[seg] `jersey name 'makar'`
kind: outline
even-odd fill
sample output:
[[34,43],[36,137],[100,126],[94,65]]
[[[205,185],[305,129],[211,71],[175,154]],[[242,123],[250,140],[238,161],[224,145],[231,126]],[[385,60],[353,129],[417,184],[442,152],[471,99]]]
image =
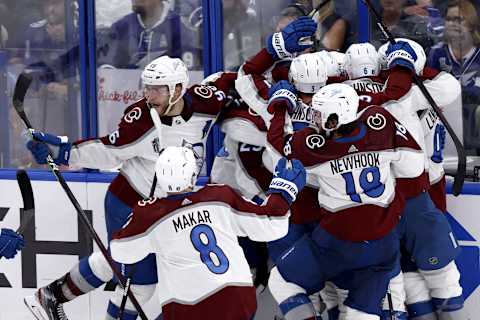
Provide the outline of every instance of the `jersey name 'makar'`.
[[330,163],[332,174],[342,173],[346,171],[350,171],[354,169],[362,168],[371,167],[375,166],[376,167],[380,166],[379,153],[363,153],[359,154],[354,154],[354,155],[332,160]]
[[176,233],[177,232],[186,228],[194,226],[198,224],[205,223],[213,223],[210,219],[210,212],[207,210],[199,210],[180,215],[173,220],[172,221]]

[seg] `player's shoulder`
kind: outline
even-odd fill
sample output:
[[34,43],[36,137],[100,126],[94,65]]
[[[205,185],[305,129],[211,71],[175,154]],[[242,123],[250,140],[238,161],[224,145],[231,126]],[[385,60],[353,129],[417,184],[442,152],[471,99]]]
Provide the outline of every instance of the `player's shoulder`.
[[393,115],[386,109],[380,106],[372,105],[362,110],[358,118],[360,122],[364,123],[369,131],[387,131],[392,130],[395,126],[395,122],[397,122]]
[[131,105],[125,109],[124,114],[120,122],[119,126],[121,129],[125,129],[131,131],[129,134],[133,139],[137,138],[145,133],[151,129],[154,125],[150,115],[150,110],[146,103],[145,99],[141,99]]

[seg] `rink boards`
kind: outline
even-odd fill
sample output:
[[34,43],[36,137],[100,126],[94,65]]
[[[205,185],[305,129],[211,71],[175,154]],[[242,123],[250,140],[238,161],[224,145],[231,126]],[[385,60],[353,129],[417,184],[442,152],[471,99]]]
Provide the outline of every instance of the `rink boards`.
[[[95,246],[92,241],[86,237],[86,231],[81,224],[73,207],[58,183],[54,181],[52,176],[43,172],[31,173],[36,208],[35,219],[29,225],[25,234],[27,246],[14,260],[0,260],[0,320],[13,319],[33,319],[23,304],[23,296],[33,294],[35,288],[42,286],[63,275],[78,261],[79,255],[88,254]],[[471,314],[478,314],[480,310],[480,269],[479,265],[480,229],[480,184],[468,183],[464,189],[464,193],[458,197],[448,196],[448,209],[454,231],[463,249],[457,263],[462,274],[462,285],[467,296],[466,305]],[[113,178],[113,174],[83,173],[73,173],[66,176],[70,186],[81,206],[86,210],[102,240],[105,244],[106,238],[103,204],[103,199],[109,182]],[[4,173],[0,183],[0,226],[15,229],[20,225],[23,202],[13,173]],[[64,307],[70,319],[75,320],[96,319],[103,318],[110,293],[98,290],[91,294],[83,296]],[[157,308],[152,301],[146,308],[149,319],[154,319],[158,312]]]

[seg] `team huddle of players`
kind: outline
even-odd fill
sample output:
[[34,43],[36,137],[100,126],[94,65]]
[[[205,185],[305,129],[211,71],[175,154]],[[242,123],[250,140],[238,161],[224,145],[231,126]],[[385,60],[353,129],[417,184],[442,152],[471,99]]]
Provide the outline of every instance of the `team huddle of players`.
[[[141,74],[146,97],[127,108],[117,130],[108,136],[71,143],[60,137],[40,132],[27,144],[38,163],[45,163],[46,143],[57,146],[56,161],[62,164],[104,169],[120,166],[120,173],[110,186],[105,200],[106,220],[111,253],[124,275],[131,278],[131,290],[142,305],[152,297],[156,286],[163,319],[253,319],[257,309],[256,294],[251,269],[256,264],[247,259],[237,237],[247,237],[256,242],[266,242],[272,266],[267,284],[285,319],[321,319],[318,300],[323,301],[330,319],[469,319],[464,310],[460,275],[454,261],[459,248],[444,214],[446,207],[442,152],[445,141],[445,129],[421,92],[412,82],[414,72],[420,77],[438,105],[446,106],[460,94],[460,83],[451,75],[425,67],[425,53],[420,45],[408,39],[397,39],[397,44],[386,44],[377,51],[370,43],[352,44],[345,54],[324,51],[308,53],[309,45],[299,39],[313,35],[317,27],[313,20],[303,16],[268,38],[266,48],[244,63],[237,73],[218,73],[187,89],[188,78],[187,69],[181,60],[164,56],[151,62]],[[61,305],[110,281],[113,275],[103,256],[96,252],[82,260],[63,276],[24,300],[37,319],[68,319]],[[210,183],[194,193],[193,188],[202,165],[206,138],[216,122],[225,134],[224,145],[214,161]],[[109,303],[106,319],[136,319],[138,314],[131,302],[121,311],[122,289],[118,288]],[[155,196],[148,198],[151,188]]]

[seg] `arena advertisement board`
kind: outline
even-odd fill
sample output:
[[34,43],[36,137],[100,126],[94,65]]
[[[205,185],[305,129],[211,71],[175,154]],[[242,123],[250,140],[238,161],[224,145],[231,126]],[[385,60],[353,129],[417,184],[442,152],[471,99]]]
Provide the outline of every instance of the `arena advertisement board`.
[[[33,294],[36,288],[47,284],[65,274],[78,260],[80,256],[87,255],[96,248],[77,216],[76,212],[57,182],[53,181],[34,181],[32,183],[36,208],[35,218],[30,223],[25,234],[27,244],[24,250],[12,260],[0,259],[0,320],[25,320],[33,318],[22,302],[24,296]],[[461,280],[466,298],[466,307],[471,315],[480,313],[480,261],[479,256],[480,240],[480,221],[476,208],[480,208],[480,195],[463,194],[458,197],[448,196],[448,204],[449,218],[456,236],[463,250],[457,261],[462,276]],[[103,202],[108,183],[92,182],[68,182],[80,204],[87,212],[102,240],[106,242]],[[102,288],[81,297],[65,305],[65,310],[71,320],[99,319],[104,317],[110,293]],[[15,180],[0,180],[0,226],[16,229],[21,222],[23,204],[18,186]],[[149,319],[155,319],[160,309],[153,298],[145,307]],[[270,309],[274,306],[269,296],[262,304]],[[271,317],[259,316],[256,320],[271,319]],[[480,185],[475,185],[474,189],[480,194]],[[272,314],[263,309],[260,314]]]
[[[111,67],[103,67],[98,69],[97,74],[97,85],[98,91],[97,95],[98,103],[98,124],[99,136],[103,136],[112,132],[116,129],[126,107],[141,99],[143,96],[141,77],[142,70],[138,69],[118,69]],[[189,71],[189,86],[193,84],[198,83],[203,79],[203,71]]]

